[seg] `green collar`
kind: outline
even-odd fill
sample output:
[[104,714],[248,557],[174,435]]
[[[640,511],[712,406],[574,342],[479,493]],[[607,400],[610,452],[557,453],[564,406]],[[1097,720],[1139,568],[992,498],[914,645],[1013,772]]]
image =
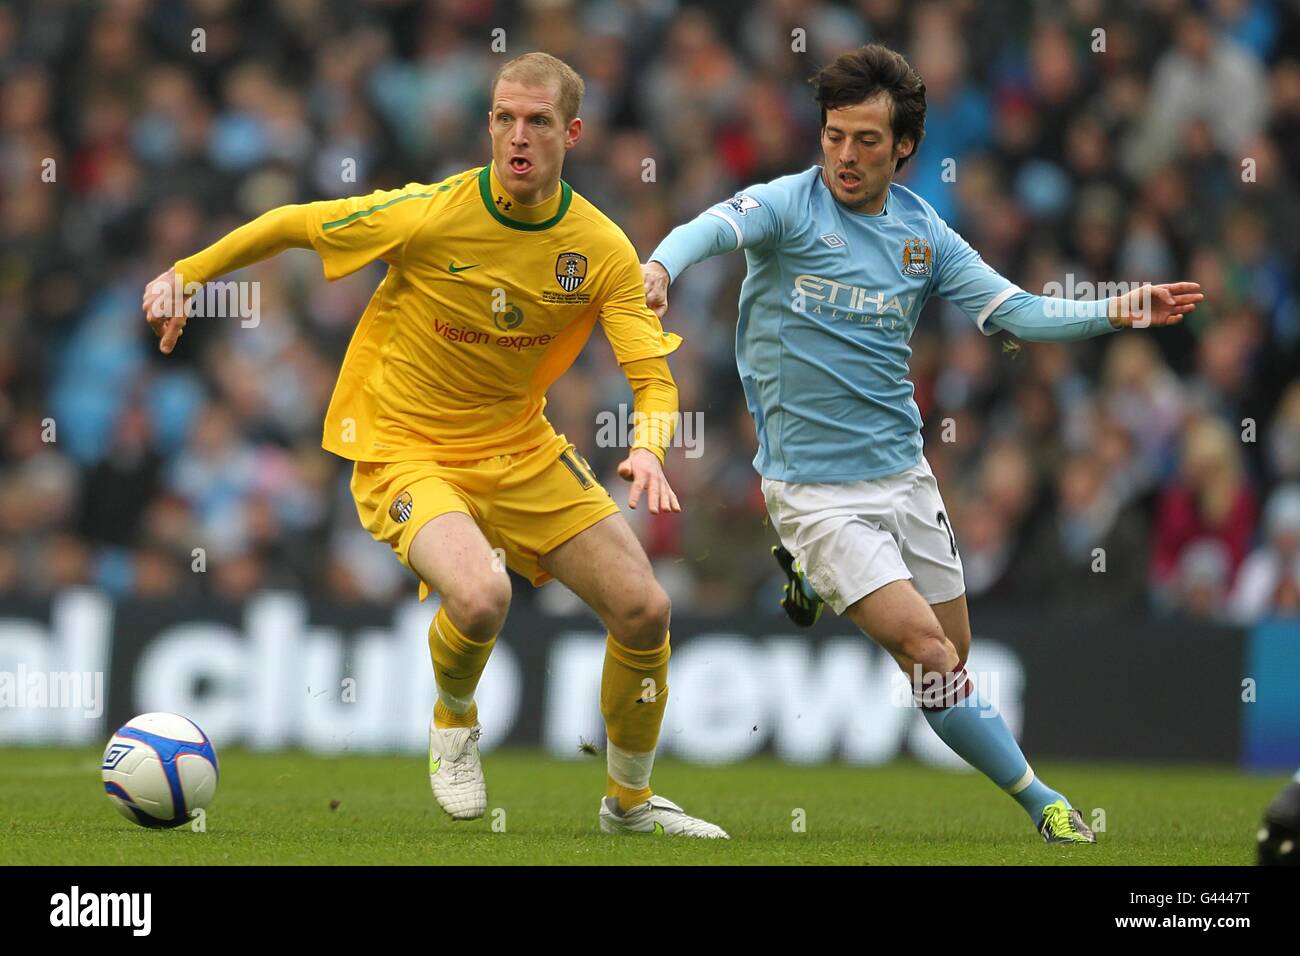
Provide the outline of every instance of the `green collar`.
[[492,195],[490,180],[491,162],[482,168],[478,178],[480,195],[486,210],[500,223],[511,228],[526,231],[541,231],[556,225],[566,214],[572,200],[572,188],[561,179],[560,186],[561,194],[560,203],[556,213],[547,220],[535,223],[518,221],[505,216],[496,208]]

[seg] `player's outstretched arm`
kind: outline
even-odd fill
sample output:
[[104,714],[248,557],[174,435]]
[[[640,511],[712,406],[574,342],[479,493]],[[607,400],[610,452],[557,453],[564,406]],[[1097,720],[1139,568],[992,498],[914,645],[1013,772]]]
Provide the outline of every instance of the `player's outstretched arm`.
[[1146,284],[1125,294],[1102,300],[1078,300],[1034,295],[1012,287],[979,325],[1003,329],[1024,340],[1033,342],[1076,341],[1125,328],[1161,327],[1176,324],[1205,298],[1196,282],[1177,282],[1157,285]]
[[676,228],[662,241],[642,268],[642,273],[647,305],[662,320],[666,314],[668,288],[672,281],[690,266],[705,259],[738,249],[735,232],[720,217],[705,213],[690,222]]
[[1191,312],[1204,297],[1197,282],[1178,282],[1154,285],[1147,283],[1129,292],[1108,299],[1084,300],[1037,295],[1024,291],[988,266],[963,238],[935,216],[935,273],[933,295],[949,300],[969,315],[985,335],[1001,328],[1026,341],[1078,341],[1120,329],[1172,325]]
[[647,306],[662,319],[667,311],[667,287],[690,266],[706,259],[742,248],[749,248],[770,240],[779,234],[780,224],[771,202],[760,201],[756,196],[764,194],[760,185],[728,201],[715,205],[692,220],[673,229],[656,248],[642,268]]
[[307,205],[286,205],[270,211],[235,230],[194,256],[179,261],[147,284],[142,299],[146,320],[160,341],[160,351],[170,355],[184,330],[186,322],[187,289],[192,291],[198,286],[233,271],[274,256],[290,248],[310,248]]

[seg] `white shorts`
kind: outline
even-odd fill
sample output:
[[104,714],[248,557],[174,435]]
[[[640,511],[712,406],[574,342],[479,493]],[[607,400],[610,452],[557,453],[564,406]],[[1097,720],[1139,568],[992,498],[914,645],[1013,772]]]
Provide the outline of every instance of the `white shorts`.
[[768,510],[782,543],[798,561],[818,595],[839,614],[862,597],[893,581],[912,579],[918,592],[930,605],[958,598],[965,590],[962,566],[950,521],[928,462],[923,458],[918,464],[899,474],[878,479],[841,483],[793,483],[763,478],[761,485]]

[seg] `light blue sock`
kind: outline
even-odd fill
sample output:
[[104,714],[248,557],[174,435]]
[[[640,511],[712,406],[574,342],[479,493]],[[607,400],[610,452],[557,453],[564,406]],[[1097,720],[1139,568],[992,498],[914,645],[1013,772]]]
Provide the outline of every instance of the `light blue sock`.
[[993,705],[982,700],[969,682],[962,667],[951,676],[959,674],[968,690],[965,698],[951,706],[940,708],[922,707],[924,717],[937,734],[952,750],[1014,798],[1030,816],[1035,826],[1039,825],[1045,807],[1060,799],[1071,805],[1065,797],[1044,784],[1035,775],[1002,717]]

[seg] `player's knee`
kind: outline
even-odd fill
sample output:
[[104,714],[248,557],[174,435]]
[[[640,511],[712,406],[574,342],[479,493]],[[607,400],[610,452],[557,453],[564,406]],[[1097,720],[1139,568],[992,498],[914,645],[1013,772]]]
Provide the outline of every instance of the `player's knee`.
[[909,670],[918,664],[924,672],[949,670],[952,665],[951,657],[952,649],[943,632],[936,622],[918,622],[913,624],[905,625],[898,636],[896,653],[901,657],[905,668]]
[[485,641],[499,633],[503,626],[508,612],[511,593],[507,581],[504,588],[495,582],[487,583],[484,587],[471,589],[461,594],[444,596],[444,605],[451,620],[466,636],[474,640]]
[[668,631],[671,614],[671,602],[666,593],[655,581],[651,586],[644,589],[635,599],[630,601],[620,610],[615,635],[624,643],[631,647],[648,650],[661,646]]

